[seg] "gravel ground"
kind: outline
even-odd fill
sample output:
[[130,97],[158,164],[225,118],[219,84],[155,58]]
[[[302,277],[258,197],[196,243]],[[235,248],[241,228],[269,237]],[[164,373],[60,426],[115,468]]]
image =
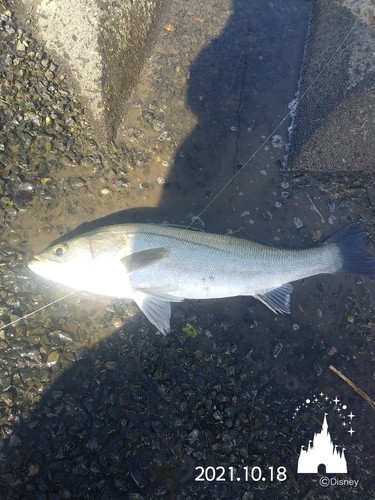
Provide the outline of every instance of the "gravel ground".
[[[211,301],[193,301],[173,306],[172,334],[159,336],[134,305],[121,301],[91,300],[85,293],[58,303],[26,320],[0,330],[0,497],[10,499],[213,499],[346,499],[375,497],[373,409],[328,368],[333,365],[371,395],[374,377],[374,283],[370,278],[321,276],[296,283],[290,316],[273,316],[261,303],[245,298]],[[176,4],[160,22],[155,51],[133,96],[124,128],[111,152],[99,149],[66,78],[24,27],[21,31],[11,14],[2,9],[0,67],[2,79],[0,101],[1,172],[0,319],[5,324],[69,292],[35,278],[24,266],[28,256],[81,224],[119,220],[186,223],[203,208],[278,123],[296,91],[284,75],[297,63],[295,17],[301,7],[293,0],[268,5],[255,1],[250,15],[243,15],[247,3],[235,1],[232,10],[214,2],[204,6]],[[213,210],[201,217],[207,231],[223,231],[243,225],[246,231],[269,243],[305,246],[352,220],[362,220],[369,232],[366,244],[373,256],[375,195],[371,177],[294,173],[281,170],[278,161],[285,155],[286,126],[261,151],[250,169],[233,182]],[[297,474],[298,453],[320,428],[326,411],[333,442],[346,447],[348,475],[334,474],[335,479],[359,480],[358,485],[319,486],[320,474]],[[355,416],[351,439],[331,409],[336,395]],[[202,74],[209,61],[216,61],[205,81]],[[210,29],[204,24],[212,12],[218,12]],[[180,103],[186,99],[198,122]],[[187,45],[190,35],[196,44],[190,53]],[[236,35],[247,44],[229,43]],[[236,49],[233,56],[224,51],[230,44]],[[271,37],[269,23],[279,20]],[[164,161],[173,167],[167,179]],[[203,466],[208,480],[200,481]],[[234,94],[234,110],[228,103]],[[307,9],[302,16],[307,28]]]

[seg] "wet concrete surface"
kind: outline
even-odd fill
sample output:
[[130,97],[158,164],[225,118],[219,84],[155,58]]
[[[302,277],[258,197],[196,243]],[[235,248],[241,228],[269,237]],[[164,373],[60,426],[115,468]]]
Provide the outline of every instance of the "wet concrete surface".
[[[291,315],[276,316],[254,298],[186,302],[172,306],[172,334],[159,336],[134,305],[78,293],[15,325],[1,330],[1,400],[0,491],[5,498],[128,498],[134,500],[158,498],[240,498],[244,499],[371,498],[374,487],[373,409],[328,368],[333,364],[371,396],[374,358],[373,279],[350,276],[319,276],[296,283],[291,299]],[[65,151],[58,150],[59,136],[55,129],[51,149],[38,150],[40,139],[31,140],[27,154],[5,141],[4,178],[1,260],[1,320],[10,322],[70,291],[37,278],[23,268],[27,258],[67,232],[109,222],[167,222],[187,225],[198,215],[207,232],[222,232],[242,226],[251,235],[271,244],[299,247],[311,245],[318,231],[325,237],[349,221],[362,220],[369,232],[365,246],[373,254],[373,209],[375,201],[371,179],[360,173],[354,177],[335,174],[289,172],[279,164],[285,155],[288,122],[272,134],[295,95],[308,23],[309,5],[291,1],[268,3],[227,2],[172,4],[161,16],[155,46],[132,98],[127,116],[110,157],[94,143],[88,123],[78,114],[76,127],[69,123],[60,135],[70,138]],[[348,473],[342,477],[360,481],[357,485],[320,487],[320,474],[297,474],[298,453],[320,429],[324,412],[328,413],[329,429],[334,443],[347,449]],[[335,395],[355,414],[351,438],[332,408]],[[33,182],[33,198],[14,203],[22,182]],[[244,476],[244,467],[261,468],[262,476],[257,481]],[[7,133],[17,129],[13,115],[5,109]],[[199,467],[205,467],[213,480],[199,481]],[[232,177],[260,146],[258,153],[232,182]],[[24,130],[32,137],[38,127],[35,123]],[[14,164],[25,165],[20,170],[12,171]],[[225,482],[218,478],[224,467]],[[307,407],[306,400],[317,401]]]
[[[300,99],[293,112],[295,116],[291,133],[287,164],[291,170],[328,172],[333,171],[343,171],[347,172],[360,171],[373,173],[374,143],[372,139],[374,132],[375,67],[371,55],[375,48],[374,16],[373,7],[366,10],[366,3],[358,2],[355,7],[356,15],[344,6],[337,2],[318,1],[313,3],[305,55],[300,81],[299,95]],[[342,2],[351,6],[353,2]],[[313,84],[313,90],[308,90]]]
[[69,76],[70,81],[85,108],[95,135],[95,139],[104,147],[112,141],[122,121],[130,93],[136,83],[152,38],[152,28],[161,8],[161,0],[126,2],[87,0],[83,2],[74,0],[40,2],[32,0],[9,0],[9,7],[16,12],[18,25],[32,32],[43,44],[45,49],[53,59]]

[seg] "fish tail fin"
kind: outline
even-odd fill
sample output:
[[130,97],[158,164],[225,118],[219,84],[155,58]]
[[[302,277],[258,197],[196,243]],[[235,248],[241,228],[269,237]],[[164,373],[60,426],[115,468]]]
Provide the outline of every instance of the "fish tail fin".
[[341,273],[375,276],[375,259],[367,253],[362,250],[365,236],[365,230],[361,223],[352,223],[338,230],[324,241],[326,243],[335,243],[341,252],[342,265],[338,272]]

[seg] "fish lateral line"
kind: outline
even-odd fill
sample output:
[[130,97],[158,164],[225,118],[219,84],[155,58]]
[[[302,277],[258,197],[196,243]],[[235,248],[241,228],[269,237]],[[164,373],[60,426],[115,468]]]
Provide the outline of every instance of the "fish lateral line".
[[[247,166],[250,162],[268,142],[290,115],[288,111],[274,129],[256,150],[249,157],[240,168],[210,201],[198,215],[193,218],[189,225],[181,227],[181,237],[187,230],[191,230],[194,222],[202,216],[212,204],[225,190]],[[293,287],[289,284],[285,284],[282,294],[280,289],[277,294],[272,290],[256,297],[275,312],[289,312],[289,299],[291,290],[288,286]],[[300,103],[310,92],[314,88],[316,83],[343,46],[350,35],[358,23],[365,9],[365,4],[353,25],[333,53],[322,67],[318,74],[303,94],[296,99],[296,105]],[[27,318],[76,293],[79,289],[77,288],[71,292],[11,322],[0,327],[2,329],[12,326],[22,320]],[[363,270],[363,266],[354,266],[351,253],[348,250],[344,255],[343,272],[355,272]],[[130,262],[134,270],[146,264],[146,259],[136,260],[135,263],[130,258]],[[145,298],[140,296],[137,302],[143,302]],[[364,261],[364,263],[371,267],[369,259]],[[362,251],[361,256],[369,255]],[[240,235],[232,235],[234,236],[241,237]],[[154,301],[153,306],[157,305]],[[158,259],[154,256],[155,261]],[[366,272],[363,274],[370,274]]]
[[[154,230],[150,231],[150,224],[118,224],[115,232],[108,226],[67,241],[67,252],[55,254],[50,246],[40,255],[41,259],[29,261],[29,268],[42,277],[73,288],[95,294],[134,300],[149,321],[163,334],[170,333],[171,303],[185,300],[216,299],[240,296],[252,296],[259,300],[275,313],[290,313],[290,297],[293,290],[292,282],[320,274],[350,273],[375,276],[375,259],[362,249],[366,232],[361,223],[353,223],[343,227],[319,243],[307,248],[285,249],[265,244],[253,239],[243,239],[243,232],[239,231],[236,238],[210,233],[191,232],[182,245],[179,237],[176,241],[175,234],[180,234],[180,229],[162,225],[153,225]],[[124,259],[123,254],[113,250],[120,236],[128,239],[128,254]],[[98,253],[92,254],[90,246],[99,239],[101,243]],[[107,238],[102,237],[107,229]]]

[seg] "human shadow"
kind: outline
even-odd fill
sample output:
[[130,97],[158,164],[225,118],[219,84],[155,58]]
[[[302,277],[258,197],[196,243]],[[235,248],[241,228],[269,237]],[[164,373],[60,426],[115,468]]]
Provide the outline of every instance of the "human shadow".
[[[173,215],[178,220],[184,220],[189,213],[196,215],[212,203],[204,217],[210,221],[210,229],[223,231],[223,223],[218,222],[222,215],[232,217],[234,211],[231,206],[234,189],[242,183],[241,179],[230,181],[249,157],[261,144],[261,136],[273,130],[288,110],[287,106],[297,89],[299,67],[290,88],[282,88],[282,84],[291,72],[291,64],[301,62],[303,53],[303,43],[307,30],[309,6],[305,4],[295,10],[293,1],[271,3],[266,5],[262,2],[252,2],[250,7],[248,1],[234,0],[233,11],[219,37],[213,39],[200,53],[191,66],[187,95],[187,104],[196,117],[196,125],[176,153],[158,209],[168,211],[173,205]],[[222,188],[229,182],[230,186],[223,193]],[[238,227],[238,213],[233,225]]]
[[[257,411],[246,385],[262,375],[241,366],[247,362],[245,345],[237,351],[236,343],[241,335],[241,325],[228,340],[225,330],[225,317],[218,313],[214,347],[209,335],[182,339],[173,334],[164,337],[130,324],[89,350],[78,353],[71,365],[51,386],[38,402],[18,424],[12,425],[0,446],[0,490],[4,498],[24,499],[93,498],[177,498],[177,490],[183,499],[199,491],[201,485],[194,480],[194,468],[204,460],[218,466],[232,454],[234,441],[239,454],[230,465],[235,466],[255,455],[263,454],[265,463],[274,463],[275,451],[258,443],[251,434]],[[197,117],[197,125],[178,151],[158,210],[163,211],[172,204],[176,220],[186,215],[188,205],[196,212],[202,209],[231,177],[244,159],[239,156],[240,142],[249,129],[257,128],[264,120],[273,123],[267,112],[269,108],[285,109],[285,103],[277,93],[277,77],[284,69],[283,43],[293,44],[293,39],[280,18],[293,25],[292,0],[266,4],[252,1],[251,10],[247,1],[234,0],[232,13],[221,35],[207,46],[192,65],[187,102]],[[156,222],[151,209],[118,213],[78,227],[70,237],[103,225],[124,222]],[[26,353],[17,371],[24,372],[24,391],[34,383],[31,375],[39,370],[40,379],[49,380],[58,365],[38,367]],[[227,211],[231,195],[223,194],[211,215],[211,230],[224,229],[216,220],[219,210]],[[220,488],[220,498],[237,496],[240,485],[227,483]],[[268,97],[266,111],[259,110],[258,94],[266,88]],[[62,341],[53,347],[64,357],[70,348]],[[235,380],[237,371],[241,374],[241,385]]]

